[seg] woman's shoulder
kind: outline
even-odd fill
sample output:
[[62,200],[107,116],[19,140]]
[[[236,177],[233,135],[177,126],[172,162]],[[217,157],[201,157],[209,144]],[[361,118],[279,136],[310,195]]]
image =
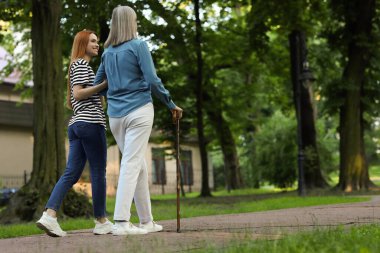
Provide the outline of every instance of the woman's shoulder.
[[146,42],[143,40],[138,38],[134,38],[134,39],[127,41],[123,42],[123,43],[116,46],[111,46],[106,48],[103,53],[102,56],[106,55],[109,53],[114,53],[121,52],[125,50],[129,50],[138,51],[141,47],[146,45]]
[[143,43],[146,42],[140,38],[135,38],[130,41],[137,44]]
[[140,46],[147,43],[143,40],[138,38],[136,38],[131,40],[127,43],[131,44],[129,45]]
[[71,63],[70,67],[70,71],[75,71],[79,69],[80,70],[84,69],[88,69],[90,67],[87,61],[82,58],[79,58],[75,60]]
[[88,62],[82,58],[77,58],[79,59],[74,60],[72,64],[73,67],[80,65],[88,65]]

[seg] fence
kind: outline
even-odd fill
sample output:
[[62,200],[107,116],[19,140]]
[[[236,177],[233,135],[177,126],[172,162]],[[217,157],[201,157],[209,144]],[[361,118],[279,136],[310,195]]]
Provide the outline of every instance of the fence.
[[[171,171],[166,171],[166,180],[165,184],[154,184],[150,181],[149,189],[152,194],[167,194],[176,192],[176,176],[175,172]],[[0,188],[20,188],[27,183],[31,175],[26,171],[21,175],[0,175]],[[118,182],[118,176],[120,175],[114,174],[107,174],[107,186],[114,189],[107,189],[107,191],[111,191],[107,194],[115,195]],[[198,183],[187,185],[186,182],[183,186],[183,188],[186,193],[194,191],[200,191],[200,183]],[[152,177],[151,173],[148,177]]]
[[5,175],[0,175],[0,188],[20,188],[27,183],[30,178],[30,173],[29,173],[26,171],[24,171],[23,175],[9,175],[3,176]]

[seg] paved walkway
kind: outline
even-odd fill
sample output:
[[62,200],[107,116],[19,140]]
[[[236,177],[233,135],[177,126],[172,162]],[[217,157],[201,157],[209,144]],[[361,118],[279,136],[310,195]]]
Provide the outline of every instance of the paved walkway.
[[181,220],[181,233],[176,233],[176,220],[161,221],[165,231],[146,235],[124,236],[114,236],[110,235],[98,236],[93,235],[90,230],[84,230],[69,232],[65,238],[52,238],[45,235],[38,235],[0,240],[0,251],[4,253],[36,252],[67,252],[71,253],[100,252],[177,252],[190,251],[213,245],[223,246],[232,239],[255,238],[277,238],[286,233],[343,225],[347,226],[359,224],[380,223],[380,196],[373,196],[371,201],[359,203],[329,205],[299,208],[295,208],[261,212],[189,218]]

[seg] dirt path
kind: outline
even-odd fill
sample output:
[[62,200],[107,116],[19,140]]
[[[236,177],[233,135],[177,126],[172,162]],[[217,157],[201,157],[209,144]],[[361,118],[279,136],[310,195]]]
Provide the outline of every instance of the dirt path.
[[137,236],[114,236],[110,235],[98,236],[93,235],[90,230],[71,231],[65,238],[52,238],[45,235],[40,235],[0,240],[0,252],[30,252],[67,252],[71,253],[84,252],[177,252],[189,251],[206,247],[212,245],[222,246],[232,239],[247,238],[278,238],[284,233],[294,232],[318,228],[342,225],[348,226],[357,224],[380,223],[380,196],[374,196],[370,202],[331,205],[286,209],[261,212],[189,218],[181,220],[182,233],[176,233],[176,220],[171,220],[159,222],[165,227],[163,232]]

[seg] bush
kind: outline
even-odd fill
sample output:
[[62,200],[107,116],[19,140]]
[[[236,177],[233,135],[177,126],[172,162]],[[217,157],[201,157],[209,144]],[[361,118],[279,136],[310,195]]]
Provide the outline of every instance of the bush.
[[[241,150],[241,155],[242,173],[247,182],[250,187],[258,187],[267,182],[281,188],[290,187],[294,184],[297,178],[298,167],[297,162],[298,147],[297,142],[297,123],[294,115],[288,116],[279,111],[277,111],[263,123],[257,127],[257,130],[253,136],[244,136],[245,144]],[[307,148],[304,152],[305,157],[312,158],[318,155],[319,159],[320,168],[326,179],[329,174],[338,169],[339,157],[338,140],[336,134],[336,122],[331,118],[322,118],[317,121],[316,127],[317,129],[317,138],[318,152],[311,148]],[[314,159],[305,159],[304,167],[311,167],[318,165],[306,162],[316,160]]]
[[267,122],[260,126],[257,132],[256,138],[253,143],[255,146],[255,163],[256,172],[260,174],[262,179],[272,184],[281,188],[290,187],[293,185],[297,177],[296,171],[297,165],[296,122],[294,118],[290,118],[277,111]]

